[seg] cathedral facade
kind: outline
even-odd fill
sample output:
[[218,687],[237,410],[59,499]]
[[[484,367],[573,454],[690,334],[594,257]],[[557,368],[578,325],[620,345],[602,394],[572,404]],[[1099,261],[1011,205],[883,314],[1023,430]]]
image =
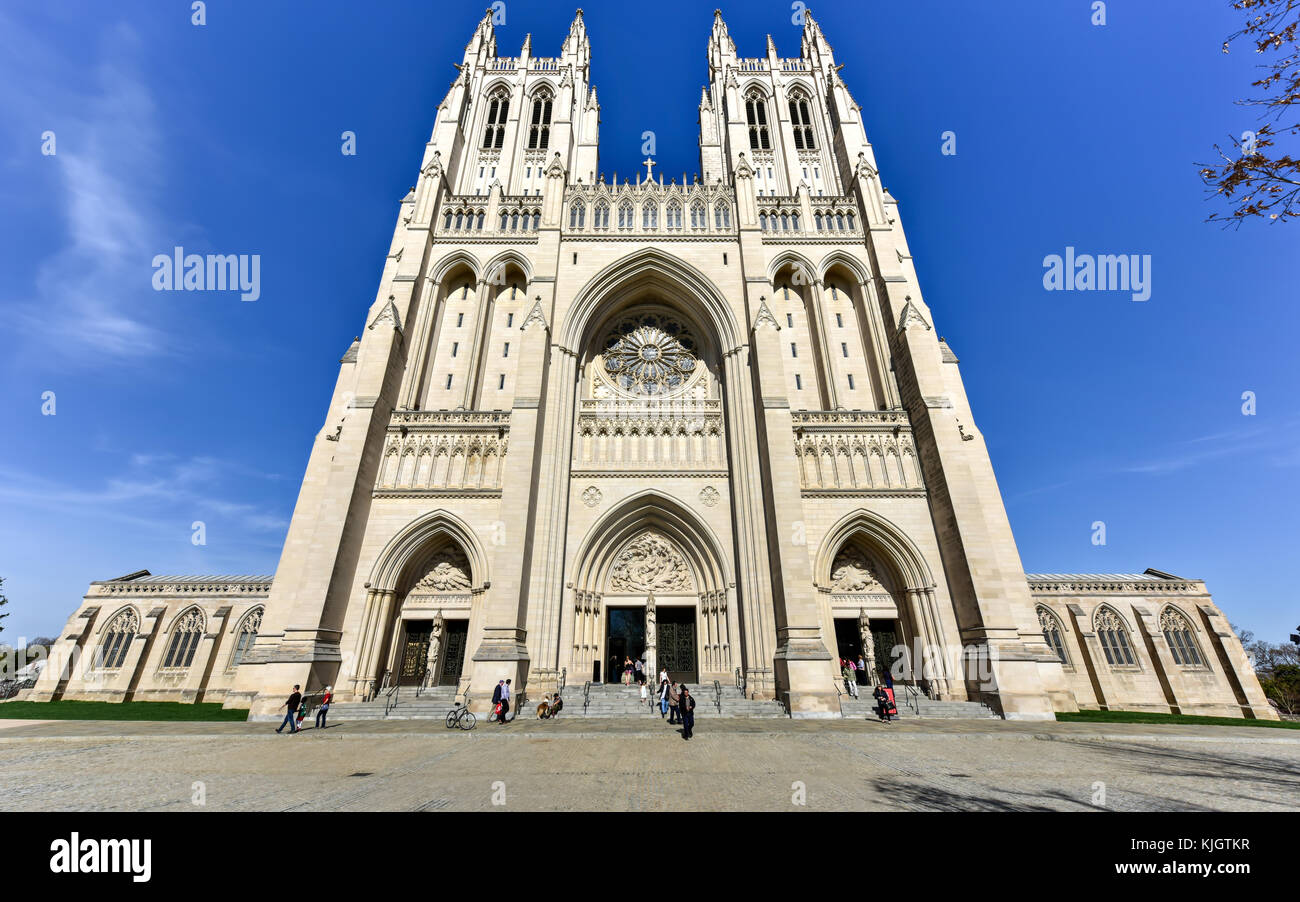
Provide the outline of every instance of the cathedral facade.
[[708,81],[698,102],[700,170],[689,182],[646,171],[607,180],[598,160],[600,105],[590,78],[591,49],[580,10],[557,56],[500,56],[490,14],[477,27],[438,114],[413,189],[401,200],[390,250],[360,337],[346,349],[274,577],[157,577],[143,572],[92,584],[30,697],[214,700],[274,718],[290,686],[333,687],[339,701],[366,701],[396,685],[452,687],[481,711],[501,678],[533,695],[618,680],[629,658],[689,681],[738,687],[751,699],[776,699],[792,717],[840,717],[840,659],[862,656],[876,672],[938,701],[981,701],[1005,718],[1044,719],[1083,707],[1274,717],[1239,643],[1202,583],[1162,573],[1025,575],[983,438],[965,396],[956,353],[934,331],[893,196],[883,187],[861,115],[820,26],[807,14],[798,57],[740,57],[720,13],[708,38]]

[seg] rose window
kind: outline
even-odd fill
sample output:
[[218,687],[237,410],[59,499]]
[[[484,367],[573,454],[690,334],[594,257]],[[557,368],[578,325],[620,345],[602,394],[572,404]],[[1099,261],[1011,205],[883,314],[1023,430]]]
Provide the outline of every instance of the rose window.
[[618,323],[607,339],[603,362],[607,374],[622,390],[653,395],[669,392],[685,384],[696,370],[695,340],[677,323],[652,314],[647,314]]

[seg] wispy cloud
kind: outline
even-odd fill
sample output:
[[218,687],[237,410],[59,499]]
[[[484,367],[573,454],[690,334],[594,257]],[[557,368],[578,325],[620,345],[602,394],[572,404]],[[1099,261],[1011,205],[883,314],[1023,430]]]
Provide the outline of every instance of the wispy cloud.
[[107,477],[96,487],[80,488],[6,468],[0,468],[0,501],[48,512],[61,512],[76,517],[69,522],[105,518],[149,526],[185,520],[216,516],[226,519],[251,532],[283,533],[289,523],[281,513],[260,504],[230,499],[229,482],[246,483],[248,474],[241,467],[208,457],[178,458],[172,455],[133,455],[124,472]]
[[1288,417],[1276,422],[1254,421],[1244,418],[1241,429],[1223,431],[1187,439],[1172,445],[1165,452],[1151,459],[1122,465],[1118,468],[1120,472],[1156,475],[1171,473],[1228,458],[1247,458],[1277,466],[1293,466],[1300,462],[1296,452],[1295,417]]
[[[134,30],[123,24],[106,29],[93,62],[66,56],[22,23],[0,15],[0,104],[30,131],[31,162],[18,162],[18,175],[28,167],[50,163],[57,173],[58,192],[52,207],[64,225],[64,242],[39,263],[33,285],[6,303],[12,323],[24,334],[28,351],[74,358],[93,352],[118,358],[148,357],[168,350],[165,331],[150,321],[145,309],[151,299],[149,261],[163,243],[156,200],[161,169],[160,139],[155,103],[138,69],[143,44]],[[56,131],[56,155],[42,159],[36,138],[47,128]]]

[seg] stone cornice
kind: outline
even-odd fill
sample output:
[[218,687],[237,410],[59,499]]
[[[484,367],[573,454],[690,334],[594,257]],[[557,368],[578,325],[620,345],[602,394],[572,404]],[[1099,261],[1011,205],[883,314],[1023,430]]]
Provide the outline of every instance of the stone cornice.
[[1195,580],[1110,579],[1029,579],[1028,583],[1031,593],[1045,595],[1209,595],[1203,583]]

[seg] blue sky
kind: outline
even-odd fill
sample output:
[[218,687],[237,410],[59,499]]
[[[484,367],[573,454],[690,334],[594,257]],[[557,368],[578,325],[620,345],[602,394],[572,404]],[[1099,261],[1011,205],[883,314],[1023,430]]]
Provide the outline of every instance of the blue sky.
[[[206,27],[191,26],[188,2],[43,3],[18,0],[0,10],[0,315],[6,339],[0,369],[0,568],[10,601],[5,640],[57,632],[91,581],[145,568],[157,573],[273,573],[313,435],[320,427],[338,363],[372,301],[401,196],[413,182],[432,119],[484,4],[208,2]],[[1299,226],[1214,227],[1194,165],[1211,159],[1211,146],[1256,125],[1252,112],[1233,106],[1252,78],[1253,54],[1219,51],[1238,21],[1225,0],[1111,0],[1105,27],[1091,26],[1089,0],[813,5],[864,115],[886,185],[897,199],[935,325],[958,353],[978,424],[988,443],[1027,570],[1126,572],[1152,567],[1205,580],[1231,619],[1277,642],[1300,621],[1286,560],[1296,561],[1300,420],[1294,348]],[[585,3],[602,114],[602,169],[632,173],[643,132],[656,131],[661,172],[697,171],[696,114],[714,1],[656,7]],[[261,254],[262,298],[250,304],[224,293],[153,292],[151,259],[179,244],[192,252]],[[1082,252],[1151,254],[1154,293],[1142,304],[1121,293],[1043,291],[1043,258],[1069,246]],[[770,32],[783,56],[799,53],[789,3],[751,1],[722,9],[742,56],[762,56]],[[512,55],[530,31],[536,55],[555,54],[571,21],[573,4],[509,2],[498,48]],[[340,154],[342,131],[357,133],[357,155]],[[1257,415],[1242,416],[1242,392],[1256,392]],[[1093,521],[1107,523],[1107,545],[1091,544]],[[946,130],[957,133],[957,155],[939,153]],[[207,545],[191,544],[193,521],[206,523]],[[40,154],[44,131],[55,132],[56,155]],[[42,393],[55,392],[56,415],[42,416]]]

